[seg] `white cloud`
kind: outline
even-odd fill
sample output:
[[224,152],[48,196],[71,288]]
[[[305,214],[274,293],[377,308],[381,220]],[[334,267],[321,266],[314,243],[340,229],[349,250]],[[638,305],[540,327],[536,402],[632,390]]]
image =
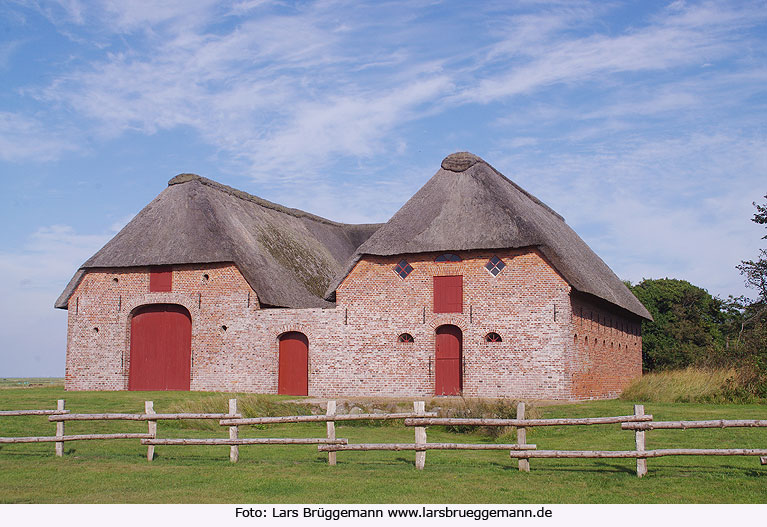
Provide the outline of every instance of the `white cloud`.
[[[193,28],[212,15],[217,4],[216,0],[165,0],[161,2],[150,0],[102,0],[98,2],[84,2],[80,0],[55,0],[44,2],[32,0],[26,2],[32,5],[52,23],[62,28],[68,25],[89,26],[89,29],[105,33],[128,33],[138,30],[150,32],[158,25],[169,24],[176,26],[177,30]],[[66,35],[72,36],[68,29],[61,29]]]
[[[365,156],[404,144],[391,134],[400,127],[429,114],[439,114],[467,104],[491,102],[533,92],[556,84],[601,83],[614,74],[688,67],[735,55],[743,43],[738,28],[752,26],[765,16],[755,8],[708,4],[670,6],[659,15],[621,33],[595,32],[583,37],[583,32],[611,7],[601,4],[548,2],[543,11],[496,16],[482,45],[461,53],[449,46],[443,56],[432,46],[428,55],[414,53],[422,44],[420,31],[380,22],[376,8],[348,4],[343,18],[338,17],[338,2],[272,8],[269,2],[241,2],[225,9],[213,1],[171,1],[148,9],[144,2],[111,1],[85,8],[77,2],[62,2],[61,8],[75,24],[90,20],[106,31],[131,32],[140,29],[147,34],[135,44],[120,45],[88,66],[62,75],[39,95],[47,102],[62,103],[97,123],[103,137],[114,137],[129,129],[151,134],[180,127],[190,127],[227,156],[247,162],[253,174],[293,178],[295,173],[321,167],[328,156]],[[667,91],[660,96],[646,96],[645,106],[620,101],[600,112],[646,115],[700,104],[694,89],[684,92]],[[485,16],[493,16],[497,6],[487,5]],[[595,131],[581,130],[581,139],[589,139]],[[626,127],[617,120],[609,125],[617,131]],[[591,118],[600,118],[599,111],[590,111]]]
[[[456,97],[459,102],[486,102],[529,93],[555,84],[590,81],[617,73],[665,70],[669,68],[694,65],[701,66],[710,61],[734,55],[738,49],[738,29],[757,25],[767,17],[763,9],[734,9],[704,3],[685,9],[680,12],[673,11],[648,26],[618,35],[596,34],[578,38],[570,38],[556,33],[570,17],[551,17],[549,24],[541,24],[541,31],[536,34],[537,17],[532,17],[532,25],[522,25],[523,31],[511,32],[512,36],[494,45],[489,54],[489,58],[521,55],[531,57],[527,62],[511,63],[499,73],[488,75],[476,84],[470,84]],[[533,34],[533,45],[525,47],[519,35]]]
[[71,134],[56,129],[33,117],[21,114],[0,111],[0,160],[13,162],[34,161],[48,161],[55,160],[64,153],[78,151],[81,147],[74,142]]
[[18,40],[16,41],[0,42],[0,70],[5,69],[8,65],[12,56],[14,55],[23,43],[23,41]]
[[[404,66],[379,86],[365,84],[354,78],[360,71],[395,67],[405,56],[396,50],[386,55],[382,63],[378,55],[355,55],[356,50],[346,48],[342,37],[327,14],[317,9],[286,15],[265,15],[243,22],[224,32],[205,31],[203,21],[198,31],[168,29],[149,54],[130,49],[110,54],[87,69],[76,70],[62,76],[38,94],[42,100],[65,105],[97,123],[103,137],[115,137],[129,129],[151,134],[184,126],[196,130],[205,140],[235,159],[241,160],[255,177],[292,178],[298,173],[311,177],[332,156],[367,156],[403,141],[388,138],[393,129],[424,114],[422,106],[430,106],[451,90],[451,79],[432,61]],[[378,72],[364,73],[378,78]]]
[[347,155],[365,157],[382,151],[388,135],[395,126],[418,115],[419,106],[440,96],[452,87],[447,77],[436,77],[404,86],[385,95],[349,97],[334,97],[324,101],[303,104],[296,110],[293,121],[264,140],[254,144],[251,156],[253,164],[252,173],[258,177],[273,177],[281,172],[302,177],[317,173],[329,159]]

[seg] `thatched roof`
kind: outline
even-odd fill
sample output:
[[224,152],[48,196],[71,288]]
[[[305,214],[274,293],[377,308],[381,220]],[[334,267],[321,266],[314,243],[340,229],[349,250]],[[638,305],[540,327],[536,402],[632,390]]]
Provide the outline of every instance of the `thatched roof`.
[[55,307],[66,309],[70,297],[88,269],[229,262],[234,263],[254,290],[263,305],[283,307],[328,307],[333,305],[322,298],[333,277],[338,275],[357,247],[381,225],[351,225],[334,222],[302,211],[281,206],[193,174],[183,174],[172,179],[167,187],[109,242],[80,268],[56,302]]
[[596,296],[641,317],[651,319],[649,312],[608,267],[565,222],[563,218],[539,200],[512,182],[480,158],[470,153],[463,152],[450,155],[443,160],[441,168],[392,218],[359,247],[343,272],[337,276],[326,294],[326,299],[334,301],[336,289],[363,255],[386,256],[426,252],[537,247],[575,290]]
[[537,247],[575,290],[603,299],[641,317],[650,319],[650,314],[600,258],[577,235],[557,213],[502,175],[480,158],[464,151],[444,158],[441,169],[385,224],[353,225],[338,223],[295,209],[287,208],[190,173],[176,176],[162,192],[96,254],[81,266],[54,305],[66,309],[69,299],[88,269],[233,262],[256,292],[262,305],[293,308],[333,306],[336,289],[364,254],[385,256],[426,252]]

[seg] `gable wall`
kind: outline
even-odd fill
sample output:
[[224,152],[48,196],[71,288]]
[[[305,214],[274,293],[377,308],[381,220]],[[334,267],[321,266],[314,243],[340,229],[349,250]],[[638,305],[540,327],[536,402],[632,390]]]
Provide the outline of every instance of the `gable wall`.
[[[140,305],[162,303],[180,304],[188,309],[192,320],[192,389],[198,389],[214,380],[218,370],[211,371],[210,365],[218,362],[229,340],[237,340],[236,333],[241,332],[248,314],[259,309],[258,298],[233,264],[206,264],[202,266],[186,265],[173,267],[173,291],[149,293],[149,269],[145,267],[89,270],[75,290],[68,303],[68,331],[65,387],[69,390],[127,390],[130,359],[130,326],[131,312]],[[227,324],[226,333],[220,328]],[[250,293],[250,308],[247,300]]]
[[[463,331],[464,381],[464,396],[476,397],[570,398],[570,383],[564,359],[571,353],[569,286],[536,249],[456,252],[463,258],[463,262],[433,262],[440,252],[404,256],[414,270],[406,279],[402,279],[392,270],[403,256],[383,257],[364,256],[337,290],[337,310],[342,310],[347,316],[345,352],[336,369],[349,371],[350,378],[344,382],[355,390],[375,394],[427,396],[434,394],[434,363],[435,329],[442,324],[454,324]],[[463,275],[464,313],[433,313],[433,276]],[[483,267],[494,254],[502,258],[507,266],[496,278]],[[504,341],[499,343],[485,343],[484,336],[491,331],[499,333]],[[405,331],[415,338],[414,344],[397,344],[397,336]],[[555,305],[558,317],[554,321]]]

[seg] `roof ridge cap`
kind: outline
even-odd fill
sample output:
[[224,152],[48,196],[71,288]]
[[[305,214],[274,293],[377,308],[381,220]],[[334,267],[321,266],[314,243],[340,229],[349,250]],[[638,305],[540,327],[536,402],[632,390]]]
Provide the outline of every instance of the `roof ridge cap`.
[[537,204],[541,206],[560,220],[566,223],[565,219],[558,213],[546,204],[512,181],[504,175],[489,163],[479,156],[467,151],[459,151],[448,155],[441,161],[441,169],[456,173],[461,173],[466,171],[478,164],[484,164],[499,176],[509,183],[517,190]]
[[334,221],[299,209],[287,207],[218,182],[192,173],[182,173],[169,180],[168,186],[183,184],[191,182],[197,182],[204,185],[237,198],[254,203],[263,207],[293,216],[299,218],[305,218],[322,223],[335,226],[346,227],[354,227],[374,225],[379,224],[351,224]]

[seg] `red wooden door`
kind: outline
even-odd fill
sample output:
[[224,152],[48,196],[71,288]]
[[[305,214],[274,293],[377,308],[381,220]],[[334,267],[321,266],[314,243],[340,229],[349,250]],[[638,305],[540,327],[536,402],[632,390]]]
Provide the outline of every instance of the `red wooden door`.
[[433,276],[433,309],[434,313],[461,313],[462,309],[463,291],[462,276]]
[[279,340],[278,394],[297,395],[308,395],[308,338],[300,332],[289,332],[282,335]]
[[191,340],[191,318],[188,311],[183,306],[168,304],[157,304],[139,307],[131,319],[131,337],[129,383],[129,390],[190,390]]
[[435,395],[460,395],[462,388],[462,331],[454,325],[444,325],[437,328],[436,333],[435,366]]

